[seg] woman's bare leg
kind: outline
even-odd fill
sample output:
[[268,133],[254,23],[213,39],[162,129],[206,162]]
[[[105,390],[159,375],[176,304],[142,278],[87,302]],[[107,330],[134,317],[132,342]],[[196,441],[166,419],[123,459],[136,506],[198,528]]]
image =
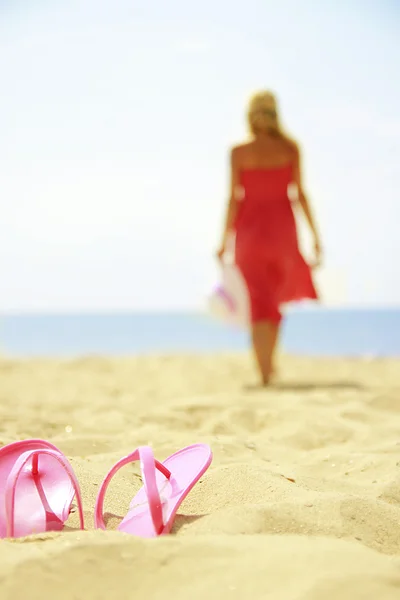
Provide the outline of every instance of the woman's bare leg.
[[268,385],[272,373],[274,369],[274,365],[273,361],[276,348],[279,337],[280,327],[280,323],[269,321],[260,321],[253,324],[252,329],[252,342],[257,364],[261,377],[262,386]]
[[273,346],[271,360],[271,374],[272,376],[276,374],[277,370],[276,365],[276,353],[279,342],[281,329],[281,322],[277,322],[279,323],[271,323],[272,326],[273,324]]

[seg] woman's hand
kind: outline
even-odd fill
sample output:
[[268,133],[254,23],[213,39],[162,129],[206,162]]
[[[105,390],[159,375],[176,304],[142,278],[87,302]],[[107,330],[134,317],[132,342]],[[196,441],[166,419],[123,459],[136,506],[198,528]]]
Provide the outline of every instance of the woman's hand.
[[216,252],[216,256],[219,261],[222,261],[224,255],[226,251],[226,247],[224,243],[223,242]]

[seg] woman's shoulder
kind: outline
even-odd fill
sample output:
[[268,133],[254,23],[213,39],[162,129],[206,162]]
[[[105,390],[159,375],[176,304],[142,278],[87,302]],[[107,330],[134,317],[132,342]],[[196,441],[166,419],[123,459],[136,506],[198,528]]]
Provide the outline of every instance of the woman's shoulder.
[[251,142],[246,142],[244,143],[237,144],[231,147],[230,151],[231,163],[238,167],[244,162],[245,162],[249,155],[251,148]]
[[286,146],[287,150],[296,155],[300,152],[298,142],[294,138],[289,136],[285,134],[281,134],[281,139],[284,145]]
[[231,154],[235,154],[238,155],[243,154],[247,152],[251,149],[253,142],[249,141],[251,142],[245,142],[236,144],[231,147]]

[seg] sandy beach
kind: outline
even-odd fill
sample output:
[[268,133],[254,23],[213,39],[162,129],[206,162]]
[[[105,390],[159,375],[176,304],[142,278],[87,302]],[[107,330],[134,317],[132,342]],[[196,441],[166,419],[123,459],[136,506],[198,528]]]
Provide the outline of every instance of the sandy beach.
[[[282,357],[279,366],[281,375],[276,385],[265,391],[244,390],[243,385],[255,378],[251,361],[248,356],[181,356],[110,359],[91,357],[65,361],[0,359],[0,444],[37,436],[56,444],[69,459],[81,483],[87,531],[79,531],[76,510],[63,531],[0,542],[0,595],[2,599],[72,599],[147,598],[157,600],[243,599],[306,600],[396,600],[400,595],[400,361],[392,359],[319,359]],[[195,442],[209,443],[214,453],[213,463],[181,507],[171,535],[149,541],[115,531],[140,483],[138,464],[126,466],[112,482],[106,500],[109,532],[93,530],[93,509],[99,484],[112,465],[139,445],[150,444],[161,461],[179,448]]]

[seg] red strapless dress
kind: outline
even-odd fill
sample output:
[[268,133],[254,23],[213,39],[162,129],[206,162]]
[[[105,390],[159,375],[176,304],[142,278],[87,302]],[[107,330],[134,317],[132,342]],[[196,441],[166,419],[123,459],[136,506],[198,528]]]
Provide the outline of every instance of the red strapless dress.
[[252,322],[264,320],[279,322],[282,317],[280,310],[281,304],[304,299],[318,299],[317,293],[312,278],[311,270],[299,250],[295,219],[288,193],[288,186],[293,180],[292,165],[280,168],[272,169],[242,170],[239,180],[243,190],[243,198],[240,204],[235,224],[236,238],[235,259],[247,285],[250,301]]

